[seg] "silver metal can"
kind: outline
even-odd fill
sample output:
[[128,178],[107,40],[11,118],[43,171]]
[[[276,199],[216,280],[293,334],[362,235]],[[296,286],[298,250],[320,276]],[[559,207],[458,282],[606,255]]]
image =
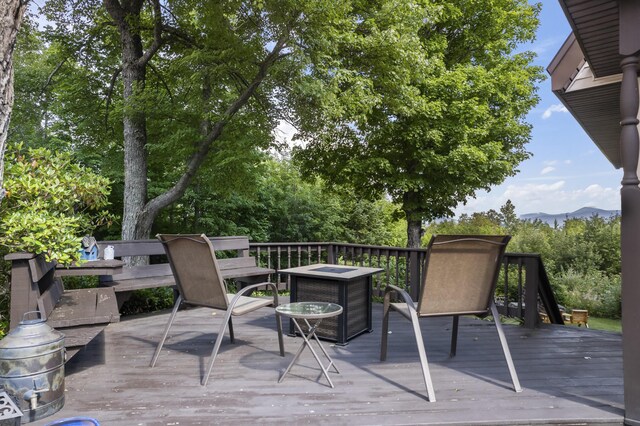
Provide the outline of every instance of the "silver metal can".
[[65,356],[64,335],[60,332],[47,325],[43,319],[24,319],[32,312],[27,312],[18,326],[5,336],[0,342],[0,383],[8,393],[15,397],[23,414],[22,422],[26,423],[46,417],[60,410],[64,405],[64,395],[65,381],[64,370]]

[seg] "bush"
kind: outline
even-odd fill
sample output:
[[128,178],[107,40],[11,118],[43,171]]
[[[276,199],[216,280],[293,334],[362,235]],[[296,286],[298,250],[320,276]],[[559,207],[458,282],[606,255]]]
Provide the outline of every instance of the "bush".
[[22,252],[43,253],[49,261],[54,260],[63,264],[69,264],[79,260],[79,249],[82,236],[87,233],[91,233],[96,226],[110,222],[111,218],[106,212],[100,210],[108,205],[109,181],[75,162],[70,153],[64,152],[53,153],[45,148],[29,149],[24,152],[19,148],[7,152],[5,177],[6,197],[2,202],[0,213],[0,225],[4,231],[0,238],[0,244],[8,252]]
[[127,301],[123,305],[121,311],[121,315],[131,315],[156,311],[173,307],[174,303],[174,293],[172,288],[153,288],[135,291]]
[[587,309],[591,315],[606,318],[621,318],[621,281],[619,275],[608,276],[601,271],[593,270],[586,272],[580,272],[573,269],[569,269],[552,278],[555,291],[560,303],[570,309]]

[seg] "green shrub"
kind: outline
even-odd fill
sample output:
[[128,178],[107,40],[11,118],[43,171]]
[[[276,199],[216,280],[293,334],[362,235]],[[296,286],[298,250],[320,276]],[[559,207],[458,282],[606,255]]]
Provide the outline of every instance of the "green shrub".
[[563,305],[568,309],[588,309],[590,315],[606,318],[621,318],[621,280],[619,275],[608,276],[601,271],[593,270],[586,272],[580,272],[570,268],[552,278],[554,289],[561,305]]
[[20,146],[7,152],[5,163],[5,181],[6,197],[2,202],[0,213],[0,222],[3,232],[0,236],[0,245],[8,252],[15,252],[19,251],[45,254],[46,260],[54,260],[63,264],[69,264],[78,260],[80,255],[79,249],[82,236],[93,231],[96,226],[110,222],[111,216],[100,210],[108,205],[107,198],[110,190],[109,181],[75,162],[69,152],[53,152],[43,148],[22,150]]
[[168,308],[171,308],[174,304],[174,294],[172,288],[154,288],[150,289],[147,289],[135,291],[127,301],[123,305],[120,311],[122,315],[130,315],[151,312]]

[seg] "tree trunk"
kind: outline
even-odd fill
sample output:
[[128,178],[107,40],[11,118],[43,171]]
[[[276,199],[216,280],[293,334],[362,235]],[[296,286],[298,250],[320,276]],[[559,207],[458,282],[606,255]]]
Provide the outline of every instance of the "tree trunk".
[[422,226],[422,219],[410,219],[408,214],[407,216],[407,248],[421,248]]
[[407,223],[407,248],[421,248],[421,238],[423,233],[422,226],[422,216],[419,211],[414,208],[420,204],[418,198],[420,194],[412,191],[404,193],[403,198],[403,211],[405,212]]
[[134,0],[118,2],[117,0],[104,0],[105,7],[115,23],[119,31],[122,50],[122,60],[123,94],[125,109],[123,120],[124,134],[124,190],[122,228],[121,236],[123,240],[148,238],[150,233],[139,233],[136,224],[147,200],[147,164],[146,141],[146,117],[144,109],[137,105],[137,101],[144,90],[146,74],[146,62],[142,60],[144,54],[142,40],[139,32],[136,28],[140,18],[143,2]]
[[0,3],[0,19],[2,23],[0,26],[0,204],[5,195],[4,182],[4,156],[6,148],[6,144],[14,97],[13,82],[13,61],[12,57],[15,45],[17,35],[28,2],[24,0],[2,0]]
[[[137,226],[138,218],[147,201],[147,183],[146,116],[143,110],[134,107],[123,117],[124,133],[124,189],[122,233],[122,239],[149,239],[150,229],[141,233]],[[135,103],[136,91],[141,91],[145,80],[145,71],[134,65],[123,68],[124,97],[125,105]]]
[[[145,88],[146,65],[158,48],[160,43],[160,33],[156,32],[156,38],[149,51],[145,54],[138,26],[142,9],[144,2],[139,0],[104,0],[104,5],[119,31],[122,51],[122,65],[124,112],[123,118],[124,158],[124,190],[121,238],[125,240],[144,239],[149,238],[150,229],[145,233],[141,233],[136,225],[147,200],[147,190],[146,115],[139,99]],[[124,259],[127,265],[140,265],[149,263],[148,257],[137,256]],[[157,0],[152,3],[158,6]]]

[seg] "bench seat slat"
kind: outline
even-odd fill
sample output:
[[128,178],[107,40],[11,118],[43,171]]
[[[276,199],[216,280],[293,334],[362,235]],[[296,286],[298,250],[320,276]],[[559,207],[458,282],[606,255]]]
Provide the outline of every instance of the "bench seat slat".
[[115,293],[112,288],[93,288],[89,289],[68,290],[63,293],[55,307],[47,319],[47,324],[55,328],[61,328],[81,325],[100,324],[114,322],[118,322],[120,317],[117,304]]

